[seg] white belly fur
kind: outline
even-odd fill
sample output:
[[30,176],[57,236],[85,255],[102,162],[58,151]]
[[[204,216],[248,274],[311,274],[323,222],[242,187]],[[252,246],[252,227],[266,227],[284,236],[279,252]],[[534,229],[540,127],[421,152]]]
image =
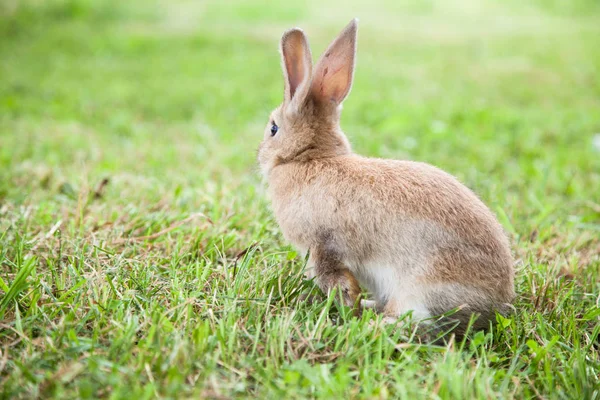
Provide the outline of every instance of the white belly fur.
[[398,266],[381,264],[369,265],[367,264],[354,274],[358,280],[374,297],[379,311],[384,311],[389,316],[397,317],[412,311],[413,319],[425,319],[431,316],[426,306],[425,299],[426,288],[416,282],[413,276],[409,275],[405,276],[399,276],[399,271]]
[[431,316],[426,304],[426,295],[429,289],[418,278],[430,271],[432,256],[440,244],[450,242],[455,239],[452,234],[439,225],[428,221],[410,220],[403,223],[401,229],[394,234],[387,235],[388,241],[381,246],[381,253],[369,260],[357,260],[353,262],[348,260],[347,264],[361,285],[370,291],[377,303],[377,308],[389,316],[397,317],[412,311],[413,319],[425,319]]

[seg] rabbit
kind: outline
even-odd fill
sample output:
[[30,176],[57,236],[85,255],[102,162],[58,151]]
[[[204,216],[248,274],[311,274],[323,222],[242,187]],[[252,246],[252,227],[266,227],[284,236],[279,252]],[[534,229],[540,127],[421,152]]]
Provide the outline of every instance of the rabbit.
[[314,68],[307,38],[300,28],[285,31],[279,43],[284,79],[284,102],[271,113],[258,153],[258,165],[265,181],[275,217],[286,240],[290,242],[304,255],[308,254],[307,273],[326,295],[336,288],[346,306],[361,306],[359,299],[364,287],[375,299],[361,302],[363,306],[372,306],[388,320],[393,321],[409,313],[414,321],[432,321],[433,317],[455,311],[451,316],[456,333],[464,332],[473,315],[478,316],[472,327],[483,330],[495,322],[495,312],[507,313],[515,296],[513,260],[507,236],[494,215],[473,192],[451,175],[431,165],[419,162],[369,158],[353,153],[349,142],[339,126],[342,103],[351,90],[356,56],[358,19],[353,19],[326,50]]

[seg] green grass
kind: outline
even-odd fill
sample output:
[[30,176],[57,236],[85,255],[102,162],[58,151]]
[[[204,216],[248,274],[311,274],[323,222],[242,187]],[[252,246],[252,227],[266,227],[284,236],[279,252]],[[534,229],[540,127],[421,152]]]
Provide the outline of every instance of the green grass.
[[[600,399],[600,148],[593,142],[600,134],[600,3],[593,1],[456,1],[298,2],[188,1],[3,0],[0,9],[0,397],[227,398],[551,398]],[[282,82],[277,45],[282,31],[298,24],[307,30],[315,57],[354,15],[360,17],[358,69],[353,92],[345,104],[342,123],[356,151],[364,155],[423,160],[451,172],[476,191],[495,212],[511,236],[518,269],[516,313],[487,335],[478,332],[470,341],[442,347],[418,343],[409,330],[382,325],[378,316],[366,312],[359,320],[327,298],[308,305],[300,297],[316,288],[301,278],[304,262],[283,239],[272,217],[254,158],[269,111],[282,99]]]

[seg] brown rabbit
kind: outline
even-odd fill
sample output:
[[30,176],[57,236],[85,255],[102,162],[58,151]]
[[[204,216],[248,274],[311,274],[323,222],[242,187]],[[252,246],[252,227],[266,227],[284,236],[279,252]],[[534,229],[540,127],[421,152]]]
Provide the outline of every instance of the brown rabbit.
[[474,328],[484,328],[494,321],[494,311],[507,311],[514,296],[513,261],[505,233],[493,214],[474,193],[452,176],[435,167],[418,162],[366,158],[352,153],[350,145],[339,125],[341,104],[351,89],[356,54],[357,20],[352,20],[328,48],[313,70],[310,49],[305,34],[298,27],[285,32],[280,43],[285,87],[283,104],[272,112],[258,154],[261,170],[267,182],[275,216],[286,238],[305,254],[309,251],[308,272],[325,294],[337,287],[348,306],[355,305],[363,285],[375,298],[369,303],[388,317],[395,318],[410,311],[416,321],[459,309],[452,317],[458,324],[457,333],[463,332],[472,314],[479,315]]

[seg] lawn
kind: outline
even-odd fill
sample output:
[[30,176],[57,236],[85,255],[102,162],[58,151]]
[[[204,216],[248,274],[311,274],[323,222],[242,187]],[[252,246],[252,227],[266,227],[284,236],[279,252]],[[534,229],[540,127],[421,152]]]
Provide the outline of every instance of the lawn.
[[[600,399],[600,2],[590,0],[478,1],[314,1],[302,2],[233,1],[1,0],[0,5],[0,398],[250,398],[517,398]],[[401,322],[397,327],[382,324],[380,317],[368,311],[359,318],[324,297],[309,305],[302,296],[319,290],[301,276],[305,261],[285,242],[272,216],[254,157],[270,112],[282,99],[283,83],[277,46],[283,30],[300,25],[308,34],[315,58],[354,16],[360,17],[357,70],[353,90],[344,106],[342,125],[356,152],[370,156],[427,161],[455,175],[489,204],[509,234],[517,263],[515,312],[492,331],[442,346],[420,343]]]

